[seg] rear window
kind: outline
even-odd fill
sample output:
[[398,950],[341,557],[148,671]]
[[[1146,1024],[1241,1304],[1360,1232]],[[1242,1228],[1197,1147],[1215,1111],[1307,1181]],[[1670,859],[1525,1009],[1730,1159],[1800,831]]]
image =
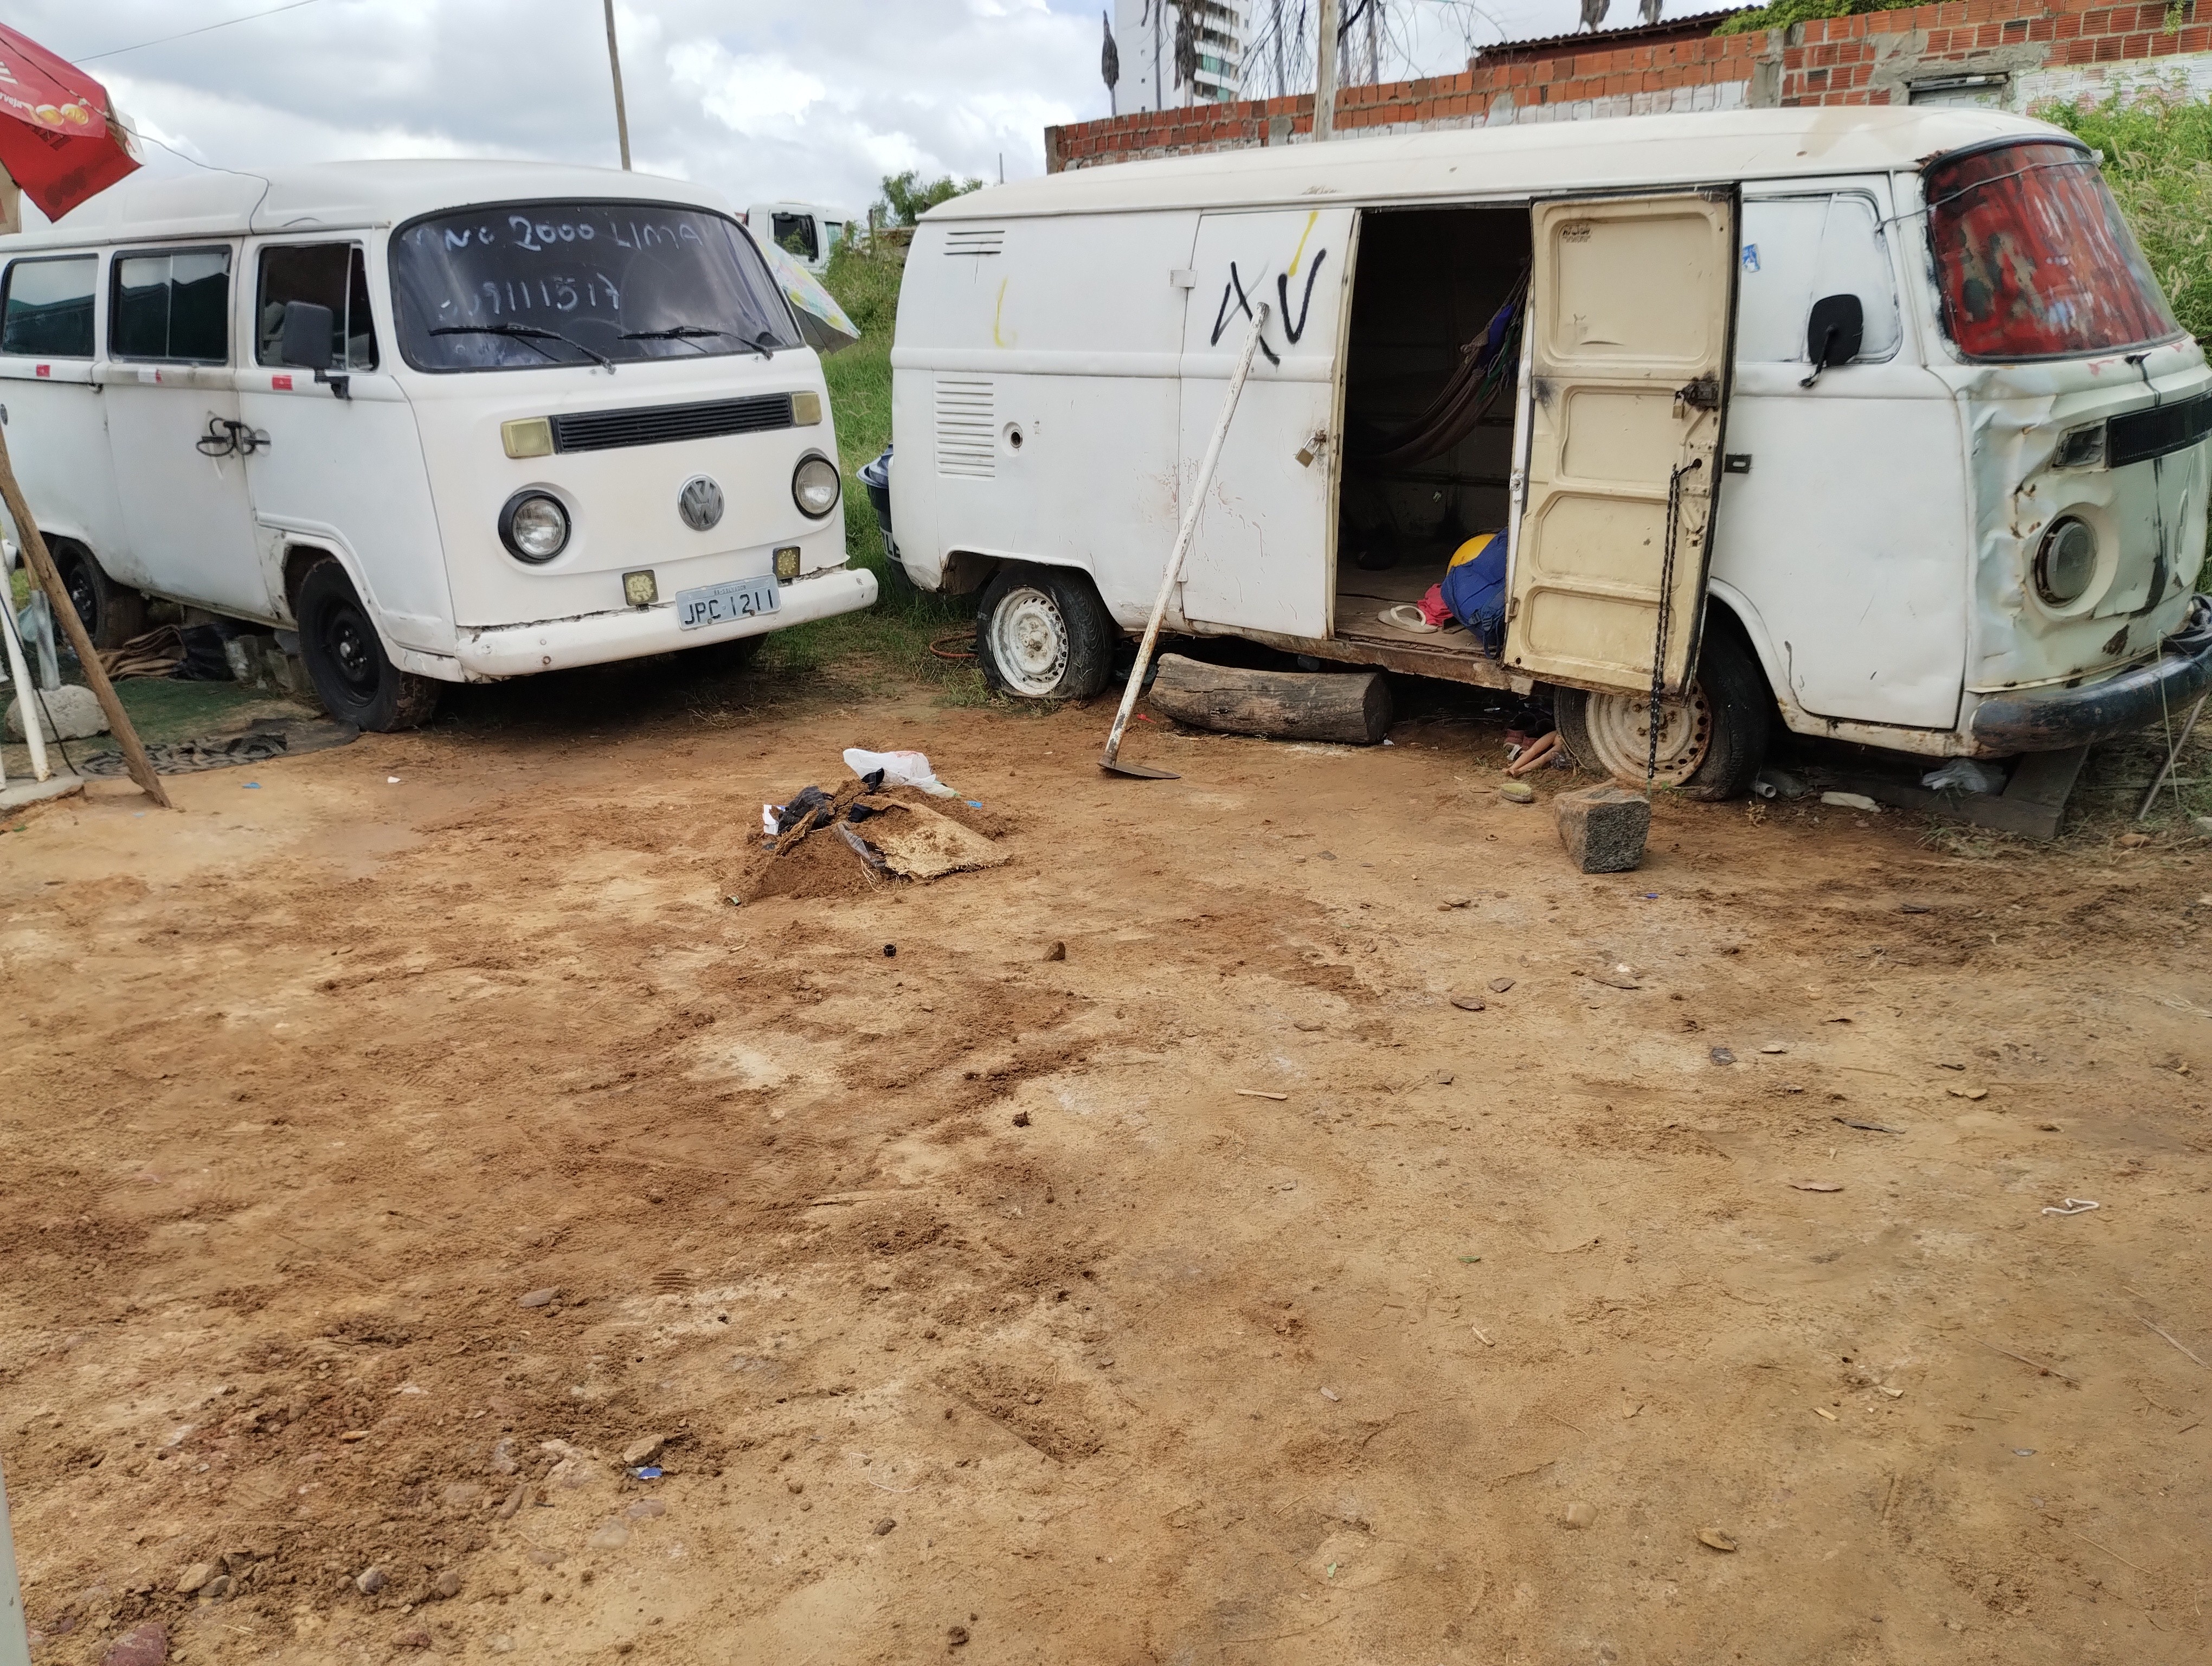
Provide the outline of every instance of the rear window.
[[83,257],[19,260],[9,265],[0,287],[0,353],[27,356],[90,359],[94,353],[94,302],[97,257]]
[[2169,339],[2179,333],[2179,325],[2093,158],[2069,144],[2035,143],[1982,151],[1930,165],[1925,176],[1929,229],[1948,335],[1969,359],[2015,361],[2111,352]]

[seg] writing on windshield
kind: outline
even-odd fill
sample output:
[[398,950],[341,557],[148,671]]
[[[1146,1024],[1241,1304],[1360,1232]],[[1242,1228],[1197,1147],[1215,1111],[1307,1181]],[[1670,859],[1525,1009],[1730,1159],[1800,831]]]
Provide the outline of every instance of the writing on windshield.
[[392,263],[396,319],[403,355],[418,369],[450,371],[522,368],[778,351],[800,344],[788,309],[760,256],[734,222],[711,212],[639,203],[571,203],[514,205],[434,216],[404,228],[392,240]]

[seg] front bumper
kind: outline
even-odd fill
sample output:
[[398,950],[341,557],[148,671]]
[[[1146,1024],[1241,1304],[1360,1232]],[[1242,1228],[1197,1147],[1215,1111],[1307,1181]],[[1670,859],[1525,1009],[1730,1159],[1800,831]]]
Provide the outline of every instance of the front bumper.
[[2069,689],[2038,690],[1984,697],[1972,716],[1969,731],[1976,756],[1997,757],[2028,752],[2060,751],[2154,727],[2168,719],[2178,720],[2212,684],[2212,598],[2197,596],[2184,629],[2166,641],[2157,659],[2097,683]]
[[548,622],[495,628],[464,629],[459,633],[460,665],[466,681],[489,680],[631,659],[769,633],[811,621],[867,608],[878,599],[876,575],[866,569],[846,567],[819,571],[781,586],[778,611],[722,627],[686,631],[679,628],[672,599],[643,609],[627,609]]

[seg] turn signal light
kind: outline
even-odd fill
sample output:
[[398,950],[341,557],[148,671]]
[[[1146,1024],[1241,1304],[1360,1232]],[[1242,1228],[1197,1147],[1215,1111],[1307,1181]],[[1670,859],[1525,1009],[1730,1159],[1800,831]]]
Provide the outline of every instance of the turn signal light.
[[522,459],[551,455],[554,449],[550,418],[540,418],[505,421],[501,425],[501,435],[506,455],[511,459]]
[[823,420],[823,406],[820,394],[810,392],[794,392],[791,397],[793,422],[794,426],[818,426]]

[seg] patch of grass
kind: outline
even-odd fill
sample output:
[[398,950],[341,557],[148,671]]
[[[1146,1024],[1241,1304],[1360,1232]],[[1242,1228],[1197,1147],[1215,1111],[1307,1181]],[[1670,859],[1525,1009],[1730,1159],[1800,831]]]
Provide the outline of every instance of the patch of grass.
[[799,678],[830,672],[866,682],[878,671],[940,686],[947,700],[962,705],[992,702],[972,661],[944,660],[930,652],[930,643],[973,623],[973,599],[917,592],[884,553],[878,524],[857,471],[877,457],[891,439],[891,346],[906,252],[903,242],[878,237],[865,248],[842,243],[834,251],[824,282],[861,332],[860,339],[823,360],[847,489],[843,507],[848,558],[877,574],[880,598],[873,609],[795,627],[767,638],[759,663],[763,672]]

